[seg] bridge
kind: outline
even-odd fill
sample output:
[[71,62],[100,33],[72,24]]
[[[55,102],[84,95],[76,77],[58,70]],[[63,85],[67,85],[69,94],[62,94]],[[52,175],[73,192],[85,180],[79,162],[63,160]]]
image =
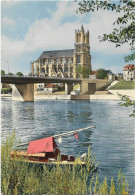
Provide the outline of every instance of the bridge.
[[65,78],[52,77],[38,76],[19,76],[15,75],[11,76],[7,75],[2,75],[1,78],[1,83],[19,84],[26,84],[41,83],[69,83],[67,84],[76,83],[81,83],[82,81],[82,79]]
[[107,80],[97,79],[83,79],[65,78],[52,77],[38,76],[19,76],[15,75],[11,76],[7,75],[2,75],[1,78],[1,83],[4,83],[13,84],[12,91],[12,99],[15,100],[30,101],[34,101],[34,83],[65,83],[65,93],[66,95],[70,94],[73,89],[73,84],[75,83],[80,84],[80,95],[90,94],[94,94],[96,90],[100,90],[108,86],[108,82]]
[[21,99],[23,101],[34,101],[34,83],[65,83],[65,94],[70,94],[73,89],[73,83],[77,83],[81,84],[82,80],[81,79],[65,78],[52,77],[38,76],[22,76],[12,75],[14,76],[6,75],[2,75],[1,78],[1,83],[15,84],[13,85],[12,98],[12,99],[17,100],[17,99]]

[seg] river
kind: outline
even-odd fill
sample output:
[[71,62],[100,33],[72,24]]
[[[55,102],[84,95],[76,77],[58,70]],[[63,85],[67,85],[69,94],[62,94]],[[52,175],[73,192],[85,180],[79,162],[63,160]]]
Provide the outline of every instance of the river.
[[79,133],[79,141],[73,136],[63,138],[62,143],[59,144],[59,147],[64,154],[71,154],[76,156],[80,153],[87,152],[88,146],[91,145],[92,152],[96,155],[96,163],[100,162],[99,163],[99,174],[102,181],[106,175],[109,182],[112,176],[114,177],[114,181],[117,181],[117,175],[120,168],[122,168],[122,171],[125,175],[129,184],[130,194],[135,194],[135,123],[134,118],[128,116],[132,113],[132,107],[120,107],[118,101],[87,101],[55,100],[49,100],[30,102],[19,102],[6,99],[1,99],[1,139],[3,143],[7,136],[15,130],[16,136],[18,140],[25,142],[50,136],[68,131],[74,130],[82,128],[93,125],[96,126],[96,129],[84,131]]

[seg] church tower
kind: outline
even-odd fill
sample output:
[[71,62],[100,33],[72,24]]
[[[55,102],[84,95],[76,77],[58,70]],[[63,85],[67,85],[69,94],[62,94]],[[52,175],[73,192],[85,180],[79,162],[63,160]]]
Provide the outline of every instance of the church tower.
[[81,65],[81,67],[87,67],[90,71],[92,70],[91,67],[91,57],[90,53],[89,38],[89,31],[88,31],[85,33],[83,25],[82,24],[81,30],[75,30],[75,47],[73,61],[74,66],[73,69],[73,77],[76,78],[77,76],[77,66]]

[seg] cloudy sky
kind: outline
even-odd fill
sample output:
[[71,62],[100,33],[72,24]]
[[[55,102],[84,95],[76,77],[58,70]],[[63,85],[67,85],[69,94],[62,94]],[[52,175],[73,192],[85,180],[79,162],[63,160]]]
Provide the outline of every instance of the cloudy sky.
[[1,38],[2,42],[1,47],[2,52],[1,53],[2,58],[1,65],[7,74],[9,67],[9,72],[15,73],[19,71],[24,74],[28,74],[31,70],[30,66],[31,62],[37,59],[43,51],[51,50],[68,49],[73,49],[75,40],[75,29],[80,29],[82,24],[83,24],[85,31],[88,30],[90,31],[90,50],[92,57],[92,69],[95,70],[102,68],[109,70],[110,69],[113,73],[117,73],[122,72],[123,66],[127,64],[124,61],[124,56],[130,53],[128,45],[124,45],[123,47],[117,48],[111,43],[105,42],[100,44],[98,37],[104,33],[108,33],[112,31],[113,27],[112,24],[116,19],[118,15],[114,12],[110,11],[103,11],[103,10],[89,14],[76,14],[77,3],[70,1],[12,1],[6,1],[6,0],[1,3],[1,8],[2,12],[1,17],[1,23],[2,27],[1,32]]

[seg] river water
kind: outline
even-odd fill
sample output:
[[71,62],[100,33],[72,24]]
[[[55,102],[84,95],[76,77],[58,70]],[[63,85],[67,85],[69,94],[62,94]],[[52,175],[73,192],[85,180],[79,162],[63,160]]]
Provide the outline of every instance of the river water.
[[117,180],[117,175],[120,168],[122,168],[122,171],[125,175],[129,184],[130,194],[135,194],[135,123],[134,118],[128,116],[132,113],[132,107],[120,107],[119,102],[115,101],[82,101],[60,100],[49,100],[30,102],[19,102],[6,99],[2,99],[1,102],[1,138],[3,143],[7,136],[15,130],[16,136],[18,140],[25,142],[50,136],[73,130],[82,128],[93,125],[97,128],[90,130],[90,129],[79,133],[79,141],[73,136],[63,138],[62,143],[58,144],[60,149],[62,153],[67,154],[71,154],[75,156],[82,153],[87,152],[88,146],[91,145],[92,152],[96,155],[96,163],[100,162],[99,163],[99,174],[102,181],[106,175],[109,182],[112,176],[116,182]]

